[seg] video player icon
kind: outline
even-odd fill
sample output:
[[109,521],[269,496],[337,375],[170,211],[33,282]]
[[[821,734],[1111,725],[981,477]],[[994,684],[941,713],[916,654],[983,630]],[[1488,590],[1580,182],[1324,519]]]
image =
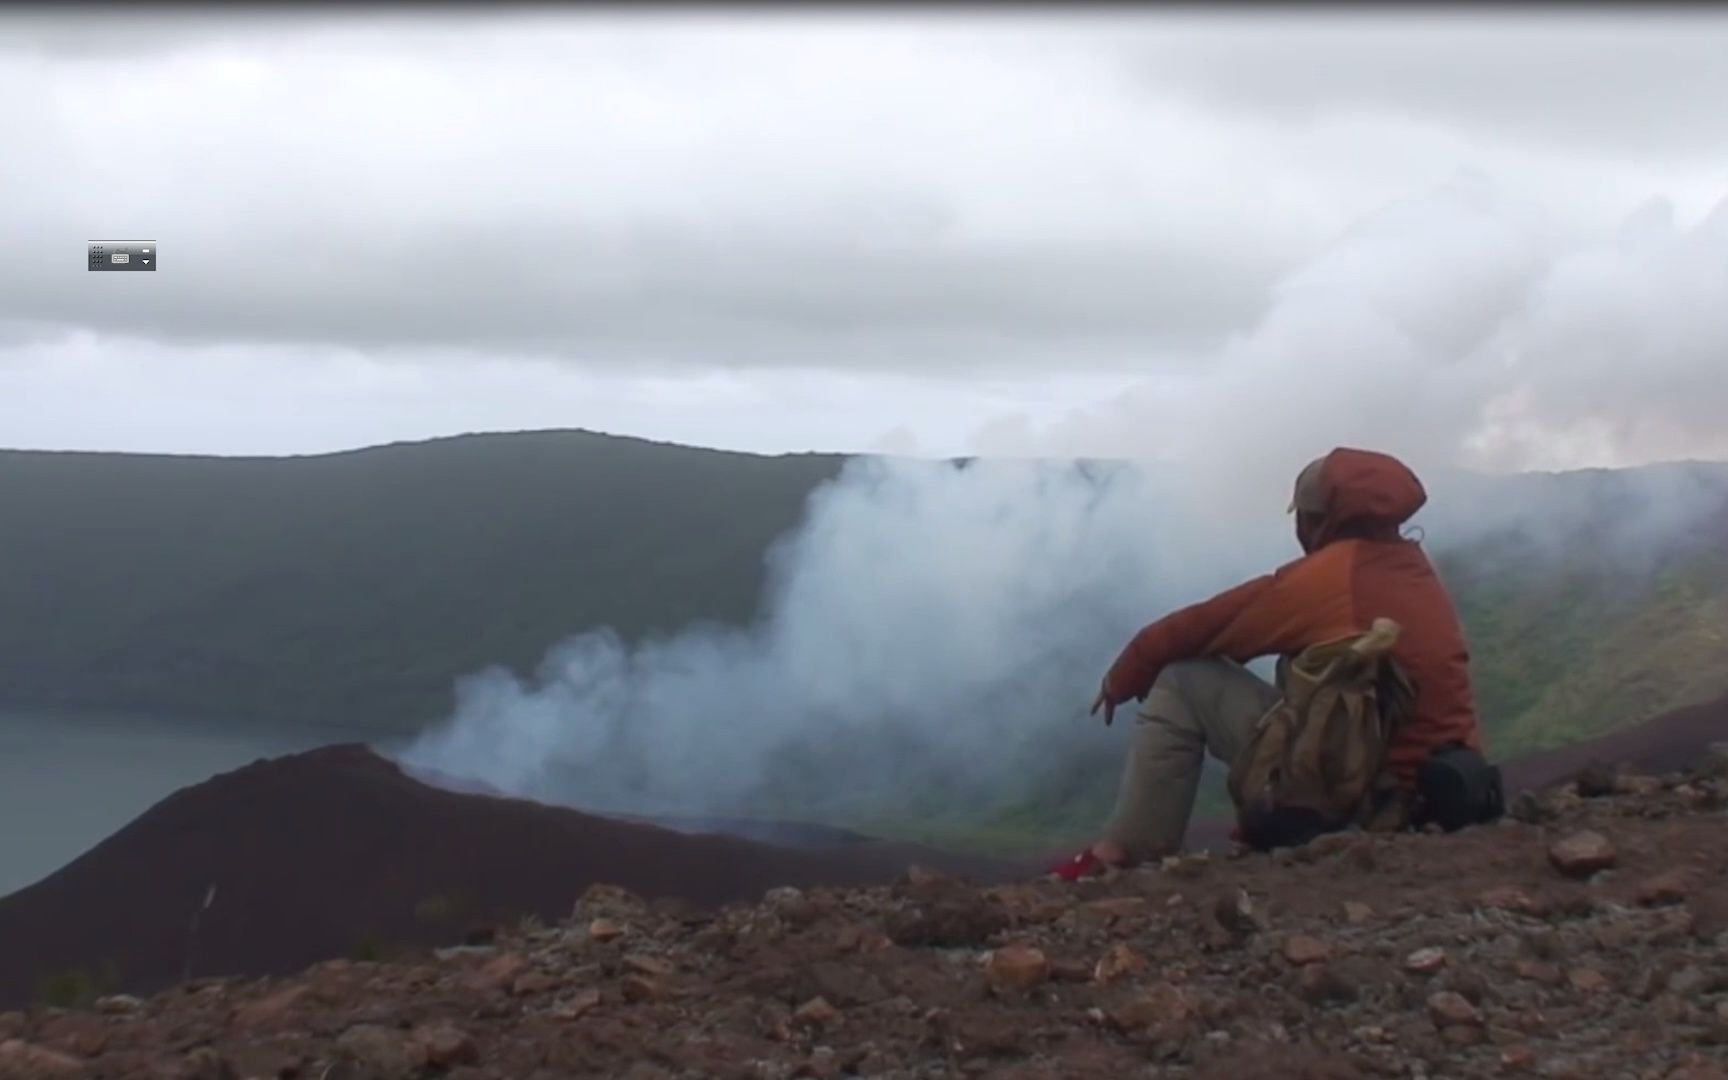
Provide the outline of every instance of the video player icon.
[[88,242],[88,269],[94,271],[154,271],[158,260],[154,242],[148,241],[116,242],[112,241]]

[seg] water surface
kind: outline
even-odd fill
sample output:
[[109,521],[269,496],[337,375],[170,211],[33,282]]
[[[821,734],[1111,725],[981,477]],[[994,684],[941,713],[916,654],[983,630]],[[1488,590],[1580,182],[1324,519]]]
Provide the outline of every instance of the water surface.
[[173,791],[263,758],[293,753],[332,743],[376,741],[356,730],[325,727],[290,729],[128,716],[8,711],[0,707],[0,839],[0,897],[37,881],[83,853]]

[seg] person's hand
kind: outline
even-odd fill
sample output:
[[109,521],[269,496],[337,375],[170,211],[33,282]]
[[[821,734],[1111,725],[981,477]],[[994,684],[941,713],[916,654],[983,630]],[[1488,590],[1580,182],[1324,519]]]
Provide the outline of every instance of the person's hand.
[[1105,726],[1110,726],[1113,722],[1113,717],[1116,704],[1110,697],[1106,686],[1101,688],[1091,707],[1090,715],[1097,715],[1102,708]]

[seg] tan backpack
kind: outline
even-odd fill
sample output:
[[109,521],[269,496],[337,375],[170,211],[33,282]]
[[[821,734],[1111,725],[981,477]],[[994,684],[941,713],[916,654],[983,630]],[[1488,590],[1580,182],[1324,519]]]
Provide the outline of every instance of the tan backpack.
[[1278,680],[1282,698],[1262,718],[1229,772],[1228,787],[1237,808],[1242,839],[1255,848],[1296,846],[1320,834],[1354,826],[1381,832],[1403,828],[1410,810],[1386,764],[1387,748],[1414,701],[1414,689],[1389,655],[1401,632],[1395,621],[1380,618],[1363,634],[1312,646],[1279,663]]

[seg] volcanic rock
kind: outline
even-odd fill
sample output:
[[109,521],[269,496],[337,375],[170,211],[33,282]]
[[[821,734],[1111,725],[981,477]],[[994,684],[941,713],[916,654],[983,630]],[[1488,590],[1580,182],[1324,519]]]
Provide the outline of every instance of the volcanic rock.
[[68,1055],[16,1039],[10,1039],[0,1043],[0,1080],[33,1080],[60,1077],[78,1077],[83,1070],[82,1061]]
[[1359,992],[1359,985],[1350,978],[1342,966],[1330,963],[1315,963],[1303,966],[1299,969],[1298,980],[1299,992],[1304,999],[1314,1004],[1349,1001],[1355,999]]
[[[562,922],[494,917],[495,939],[486,949],[388,950],[387,962],[329,961],[267,978],[199,978],[116,1012],[111,1004],[0,1013],[0,1079],[18,1074],[25,1047],[66,1058],[86,1080],[181,1080],[194,1075],[342,1080],[392,1076],[485,1080],[549,1080],[561,1076],[660,1078],[1003,1076],[1004,1080],[1102,1080],[1154,1072],[1203,1080],[1500,1076],[1511,1068],[1542,1076],[1660,1080],[1728,1048],[1728,982],[1715,963],[1728,925],[1728,836],[1717,813],[1691,806],[1673,776],[1607,800],[1550,792],[1557,838],[1588,831],[1615,838],[1617,874],[1562,881],[1537,858],[1536,829],[1515,825],[1442,835],[1373,837],[1374,869],[1338,860],[1252,856],[1210,864],[1199,887],[1140,871],[1072,885],[1040,880],[983,888],[937,874],[887,885],[760,893],[692,920],[624,891],[591,889]],[[601,918],[629,929],[606,944],[587,932]],[[947,932],[885,936],[899,921]],[[1352,921],[1351,903],[1389,913]]]
[[1639,904],[1650,906],[1684,903],[1690,891],[1690,875],[1679,869],[1669,869],[1644,879],[1637,887],[1635,898]]
[[589,939],[601,944],[605,944],[617,939],[627,933],[624,925],[610,918],[598,917],[588,923],[587,932]]
[[409,1074],[424,1062],[423,1054],[400,1031],[377,1024],[361,1024],[348,1028],[336,1041],[336,1049],[357,1063],[389,1076]]
[[1483,1022],[1481,1014],[1478,1009],[1460,994],[1450,991],[1439,991],[1427,997],[1427,1006],[1429,1014],[1436,1026],[1443,1028],[1458,1025],[1476,1026]]
[[1404,962],[1405,969],[1410,972],[1423,975],[1431,975],[1439,971],[1446,965],[1447,957],[1444,949],[1436,947],[1426,947],[1415,951],[1407,955]]
[[242,1006],[236,1011],[233,1022],[239,1027],[246,1029],[260,1029],[279,1025],[312,992],[309,986],[301,984],[283,988],[265,997]]
[[478,1061],[479,1055],[475,1040],[464,1031],[448,1023],[436,1023],[420,1029],[415,1033],[414,1038],[420,1049],[419,1056],[434,1068],[445,1069]]
[[1146,972],[1149,966],[1145,958],[1125,943],[1117,942],[1110,946],[1096,964],[1093,973],[1094,979],[1101,983],[1109,983],[1128,977],[1138,976]]
[[506,953],[495,957],[482,966],[469,980],[470,987],[482,992],[497,992],[507,990],[528,969],[529,963],[526,958],[516,953]]
[[658,1002],[667,1000],[670,996],[670,991],[662,981],[643,975],[632,975],[622,979],[621,988],[625,1001],[633,1003]]
[[1549,847],[1549,860],[1555,868],[1568,877],[1583,878],[1615,865],[1618,855],[1614,845],[1603,834],[1590,830],[1580,830],[1567,835]]
[[822,997],[816,997],[804,1003],[794,1013],[794,1018],[801,1023],[815,1027],[827,1027],[839,1019],[842,1013]]
[[986,974],[991,984],[1000,989],[1023,991],[1033,988],[1048,979],[1050,967],[1047,957],[1037,948],[1013,943],[995,950],[991,953],[986,966]]
[[1283,945],[1283,955],[1288,962],[1295,965],[1302,965],[1318,963],[1329,959],[1332,954],[1332,947],[1321,939],[1308,935],[1297,934],[1287,938]]

